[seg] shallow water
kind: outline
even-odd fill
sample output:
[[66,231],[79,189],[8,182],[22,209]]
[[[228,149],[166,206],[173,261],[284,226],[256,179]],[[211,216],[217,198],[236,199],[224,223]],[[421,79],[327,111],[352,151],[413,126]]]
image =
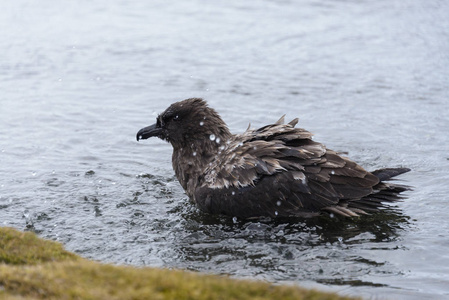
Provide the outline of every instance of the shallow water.
[[[163,1],[106,2],[101,0],[85,2],[18,1],[3,3],[0,15],[0,48],[2,52],[0,63],[0,225],[36,231],[40,236],[61,242],[69,249],[89,258],[121,264],[178,268],[329,289],[344,294],[379,299],[413,299],[449,297],[449,205],[449,117],[449,4],[444,1],[306,1],[261,1],[243,4],[236,1],[213,3],[201,0],[168,4]],[[408,166],[414,171],[401,176],[401,181],[415,189],[406,193],[407,199],[385,212],[359,220],[348,220],[327,218],[249,222],[205,215],[189,203],[171,169],[171,147],[160,140],[134,141],[137,130],[154,122],[155,117],[172,102],[193,96],[203,97],[218,110],[233,132],[243,132],[250,121],[255,128],[275,121],[285,112],[290,119],[300,117],[299,125],[315,133],[315,139],[335,150],[348,152],[348,156],[370,170],[383,167]]]

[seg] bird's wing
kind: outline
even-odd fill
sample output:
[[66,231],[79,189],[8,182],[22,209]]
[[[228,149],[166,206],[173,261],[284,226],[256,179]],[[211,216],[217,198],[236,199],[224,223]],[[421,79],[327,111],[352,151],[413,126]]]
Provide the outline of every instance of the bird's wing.
[[297,118],[284,126],[282,117],[279,121],[256,130],[248,130],[244,133],[236,136],[223,147],[217,158],[212,162],[205,172],[203,181],[196,193],[196,198],[199,205],[212,212],[239,215],[244,206],[249,211],[244,215],[263,214],[266,210],[271,211],[275,215],[296,215],[298,211],[307,212],[314,212],[336,205],[342,200],[358,199],[372,193],[372,187],[379,182],[378,178],[347,158],[340,156],[334,151],[327,149],[323,144],[313,141],[311,133],[303,129],[294,127],[297,122]]

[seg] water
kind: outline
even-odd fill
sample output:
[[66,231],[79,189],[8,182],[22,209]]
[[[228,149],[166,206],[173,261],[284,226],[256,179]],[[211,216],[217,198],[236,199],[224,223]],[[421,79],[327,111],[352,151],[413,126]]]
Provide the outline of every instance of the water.
[[[449,227],[448,216],[449,144],[449,4],[445,1],[259,1],[252,3],[195,1],[171,3],[160,1],[108,2],[99,0],[86,2],[61,2],[47,0],[31,3],[27,1],[4,1],[0,15],[0,91],[0,225],[35,231],[43,237],[62,242],[66,248],[88,258],[120,264],[177,268],[328,289],[344,294],[379,299],[413,299],[449,297]],[[287,119],[300,118],[299,125],[315,133],[315,139],[338,151],[347,151],[349,156],[370,170],[383,167],[407,166],[414,170],[401,177],[401,182],[415,187],[393,210],[359,220],[345,220],[334,217],[306,220],[245,222],[237,219],[204,215],[189,203],[171,170],[171,146],[157,139],[136,143],[135,136],[137,130],[154,122],[156,116],[171,103],[189,97],[204,97],[218,110],[233,132],[243,132],[251,121],[254,128],[275,121],[286,112]]]

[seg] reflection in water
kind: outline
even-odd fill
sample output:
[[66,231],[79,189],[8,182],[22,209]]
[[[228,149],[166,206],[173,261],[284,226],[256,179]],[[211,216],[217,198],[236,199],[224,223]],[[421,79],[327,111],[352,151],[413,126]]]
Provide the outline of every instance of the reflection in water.
[[401,272],[390,267],[387,262],[378,260],[370,255],[368,251],[389,251],[402,248],[394,242],[400,239],[401,232],[410,226],[408,217],[394,209],[387,209],[379,213],[357,219],[324,216],[310,219],[299,219],[240,221],[227,217],[204,214],[189,204],[185,206],[178,205],[173,212],[181,214],[182,229],[171,243],[176,257],[172,264],[186,269],[242,276],[253,276],[271,281],[311,279],[321,283],[352,285],[367,285],[378,286],[380,284],[357,279],[368,273],[379,272],[390,276]]

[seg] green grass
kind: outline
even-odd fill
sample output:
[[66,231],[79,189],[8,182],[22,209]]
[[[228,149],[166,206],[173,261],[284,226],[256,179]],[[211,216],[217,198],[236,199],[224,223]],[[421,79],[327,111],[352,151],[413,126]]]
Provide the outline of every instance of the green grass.
[[21,232],[11,228],[0,228],[0,263],[11,265],[33,265],[46,262],[59,261],[76,260],[80,258],[76,255],[64,250],[61,244],[54,242],[44,240],[39,238],[34,234],[27,232]]
[[180,299],[204,300],[212,299],[351,299],[332,294],[290,286],[280,286],[258,281],[238,280],[222,276],[206,275],[184,271],[150,268],[138,268],[122,266],[109,265],[87,260],[67,251],[58,243],[41,239],[31,233],[25,233],[9,228],[0,228],[0,299],[156,299]]

